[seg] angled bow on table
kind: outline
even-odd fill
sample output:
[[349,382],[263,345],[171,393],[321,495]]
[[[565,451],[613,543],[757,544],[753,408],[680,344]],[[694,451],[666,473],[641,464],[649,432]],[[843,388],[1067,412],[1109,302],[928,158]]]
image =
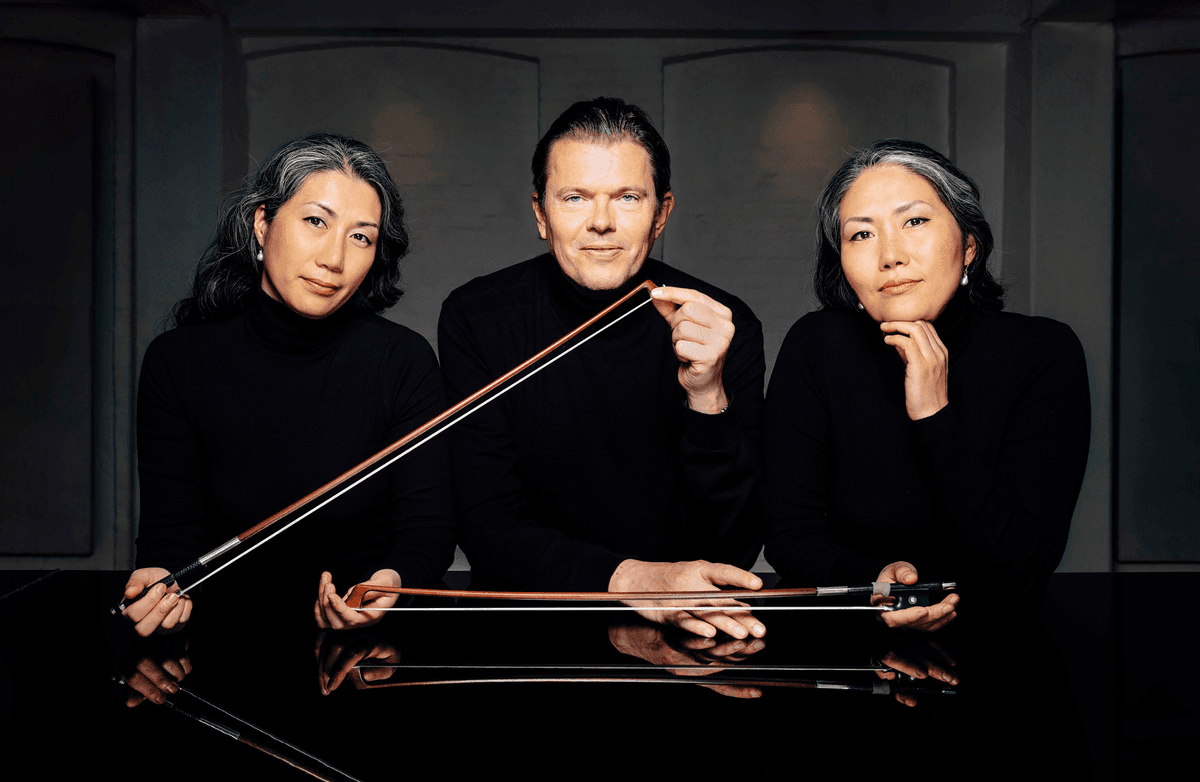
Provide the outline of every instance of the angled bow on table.
[[284,525],[180,591],[182,595],[213,575],[352,489],[463,419],[496,399],[652,301],[649,296],[591,334],[560,351],[565,346],[643,291],[648,292],[658,286],[647,279],[620,299],[542,351],[407,435],[306,496],[200,557],[180,570],[147,587],[136,597],[122,601],[111,613],[123,613],[128,606],[144,597],[157,584],[171,585],[187,574],[236,549],[250,539],[306,506],[311,506]]

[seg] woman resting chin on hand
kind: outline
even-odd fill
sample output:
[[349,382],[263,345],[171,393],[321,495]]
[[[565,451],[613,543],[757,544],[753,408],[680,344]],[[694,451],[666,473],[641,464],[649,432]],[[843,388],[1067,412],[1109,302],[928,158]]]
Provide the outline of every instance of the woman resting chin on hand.
[[[924,578],[957,582],[964,593],[999,578],[1027,597],[1038,598],[1062,556],[1086,464],[1090,431],[1090,405],[1084,354],[1070,327],[1052,320],[1004,313],[1002,291],[985,266],[994,244],[975,184],[947,159],[923,144],[889,138],[849,157],[819,198],[815,288],[823,309],[802,317],[789,332],[775,364],[764,413],[766,479],[772,527],[765,554],[778,573],[807,585],[882,581],[916,583],[918,562]],[[888,625],[935,630],[957,617],[957,594],[932,607],[899,610],[883,616]]]

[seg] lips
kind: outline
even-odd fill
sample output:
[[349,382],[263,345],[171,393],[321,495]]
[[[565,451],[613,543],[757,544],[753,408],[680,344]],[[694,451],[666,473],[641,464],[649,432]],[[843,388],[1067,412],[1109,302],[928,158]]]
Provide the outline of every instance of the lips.
[[880,292],[886,295],[898,295],[906,292],[911,289],[920,282],[919,280],[905,279],[895,279],[887,282],[880,288]]
[[303,280],[314,293],[323,296],[332,296],[339,290],[340,286],[305,277]]

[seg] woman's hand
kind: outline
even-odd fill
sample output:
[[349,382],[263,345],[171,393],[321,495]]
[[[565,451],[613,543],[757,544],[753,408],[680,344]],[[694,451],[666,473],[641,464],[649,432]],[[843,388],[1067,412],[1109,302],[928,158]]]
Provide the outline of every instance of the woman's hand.
[[177,656],[167,656],[164,660],[150,654],[139,658],[134,665],[133,670],[124,677],[125,684],[133,691],[126,697],[125,704],[130,709],[147,700],[161,706],[169,696],[179,692],[179,684],[193,670],[185,641]]
[[[920,606],[883,613],[880,618],[891,628],[905,628],[931,632],[941,628],[956,618],[956,608],[960,598],[958,594],[952,593],[941,602],[932,606]],[[880,573],[876,581],[889,583],[914,584],[918,579],[917,570],[909,562],[899,561],[887,565]],[[872,596],[872,604],[877,605],[888,599],[880,595]]]
[[[375,596],[363,602],[361,611],[350,608],[346,605],[344,597],[339,597],[329,572],[323,572],[319,582],[318,597],[314,606],[315,618],[318,628],[336,630],[360,628],[372,625],[380,621],[386,613],[383,609],[392,607],[397,601],[399,595],[388,593],[367,593]],[[366,583],[401,587],[401,578],[395,570],[385,569],[375,572]]]
[[932,324],[925,321],[905,322],[881,322],[881,331],[890,332],[883,341],[894,347],[905,362],[905,387],[906,409],[911,420],[918,420],[934,415],[948,404],[948,350],[942,342]]
[[171,574],[163,568],[152,567],[138,569],[131,574],[124,591],[125,600],[133,599],[151,584],[156,584],[146,596],[126,608],[122,615],[133,624],[136,633],[143,637],[172,634],[181,631],[190,619],[192,601],[187,596],[180,596],[178,584],[169,586],[155,583]]
[[[327,695],[337,689],[349,675],[354,689],[366,689],[373,683],[384,681],[394,675],[401,658],[400,651],[392,645],[381,640],[371,632],[347,635],[334,635],[323,632],[318,634],[314,651],[318,664],[318,682],[322,695]],[[380,663],[364,669],[358,667],[363,661]]]

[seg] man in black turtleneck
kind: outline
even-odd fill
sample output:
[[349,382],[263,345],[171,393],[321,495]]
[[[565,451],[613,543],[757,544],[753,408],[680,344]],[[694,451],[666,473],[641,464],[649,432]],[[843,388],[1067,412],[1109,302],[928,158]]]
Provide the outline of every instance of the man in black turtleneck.
[[[473,281],[453,292],[444,304],[439,324],[439,347],[448,398],[461,400],[549,345],[649,278],[656,284],[653,307],[640,310],[451,429],[452,471],[461,545],[471,562],[474,588],[629,592],[714,589],[719,585],[757,589],[762,582],[749,572],[761,545],[766,517],[758,477],[760,417],[765,366],[760,323],[739,299],[648,257],[672,210],[669,152],[643,111],[615,98],[577,103],[556,120],[535,150],[533,212],[550,253]],[[764,635],[763,624],[746,611],[689,613],[676,610],[645,611],[644,616],[710,637],[719,630],[739,638]]]

